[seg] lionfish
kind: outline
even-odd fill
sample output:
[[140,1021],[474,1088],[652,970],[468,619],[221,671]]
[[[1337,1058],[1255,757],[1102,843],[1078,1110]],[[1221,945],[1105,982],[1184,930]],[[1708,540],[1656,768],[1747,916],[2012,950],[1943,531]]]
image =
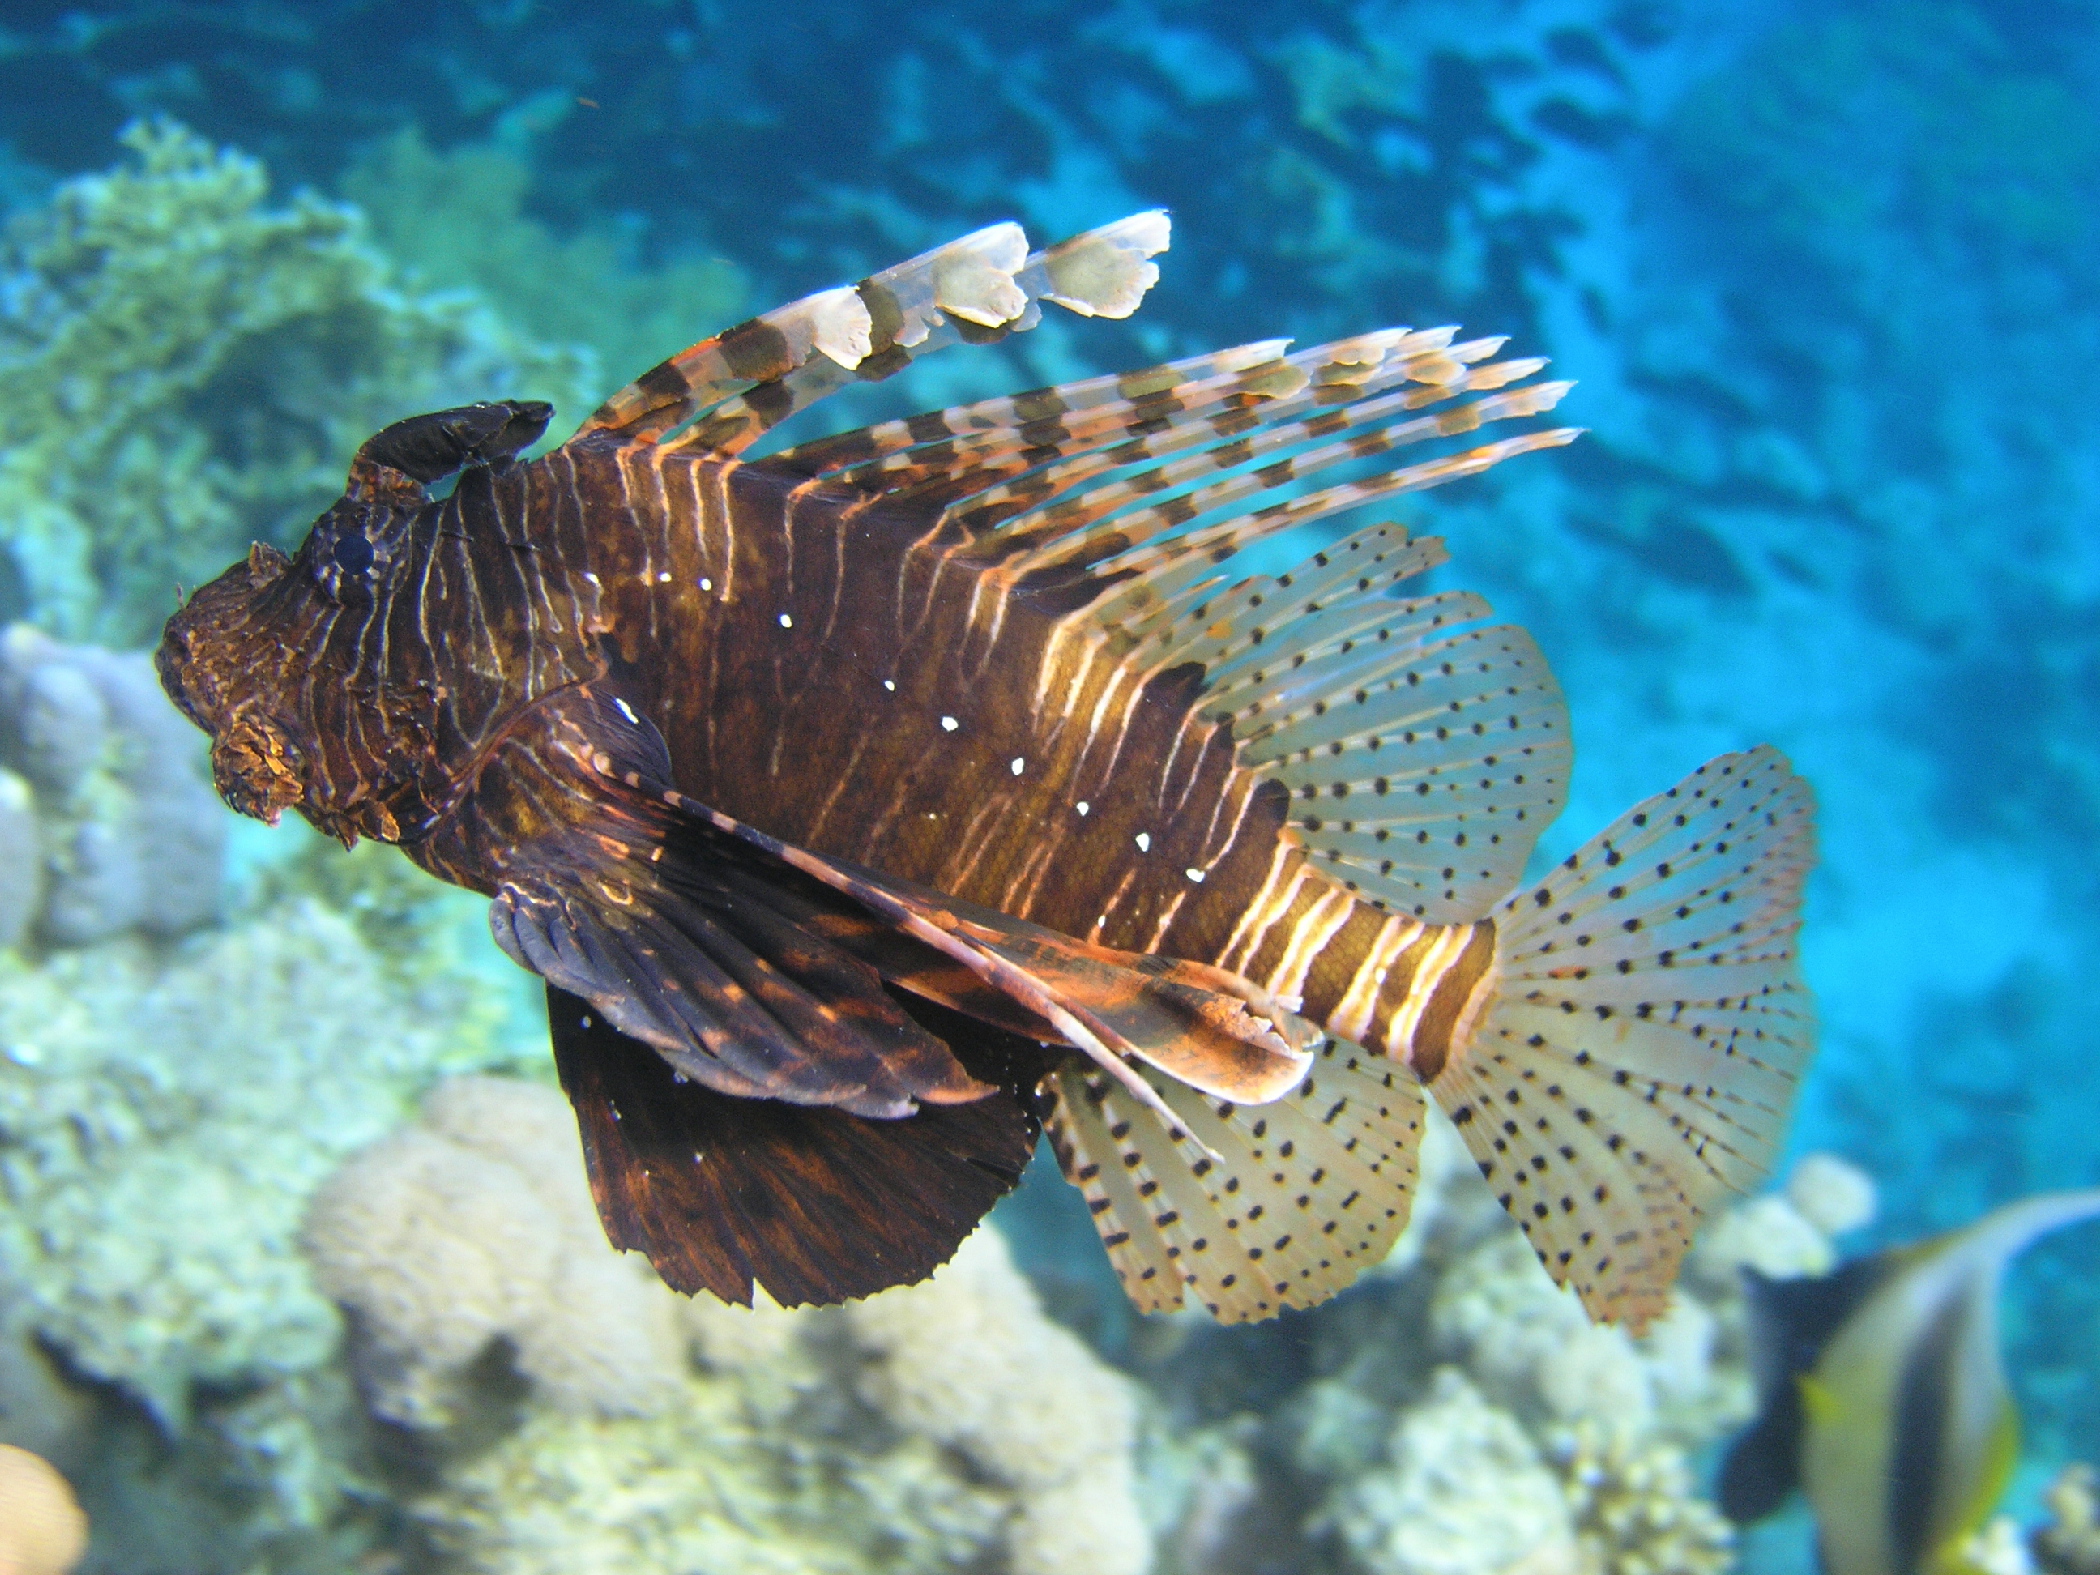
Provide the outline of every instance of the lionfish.
[[985,344],[1036,325],[1046,300],[1084,316],[1127,317],[1156,279],[1169,221],[1154,211],[1032,254],[1018,225],[997,224],[851,285],[798,300],[675,355],[608,399],[560,448],[524,462],[552,407],[514,399],[410,418],[372,436],[295,555],[260,544],[171,618],[157,660],[168,694],[211,738],[214,781],[233,808],[273,823],[287,807],[346,844],[377,837],[432,874],[489,896],[497,943],[547,984],[552,1041],[607,1234],[682,1291],[795,1303],[850,1299],[929,1274],[1017,1180],[1045,1127],[1132,1300],[1148,1312],[1196,1300],[1226,1322],[1323,1302],[1384,1256],[1405,1224],[1428,1096],[1444,1109],[1551,1274],[1599,1318],[1642,1323],[1658,1310],[1701,1213],[1766,1170],[1814,1031],[1793,945],[1812,843],[1810,794],[1772,748],[1723,756],[1631,811],[1525,891],[1513,888],[1565,795],[1571,752],[1564,699],[1534,642],[1469,592],[1405,593],[1446,551],[1390,522],[1366,524],[1281,575],[1234,573],[1233,557],[1286,531],[1573,439],[1571,429],[1526,431],[1439,457],[1415,445],[1550,411],[1568,386],[1453,329],[1391,329],[1298,351],[1276,340],[889,422],[744,459],[755,440],[833,391],[955,343]]

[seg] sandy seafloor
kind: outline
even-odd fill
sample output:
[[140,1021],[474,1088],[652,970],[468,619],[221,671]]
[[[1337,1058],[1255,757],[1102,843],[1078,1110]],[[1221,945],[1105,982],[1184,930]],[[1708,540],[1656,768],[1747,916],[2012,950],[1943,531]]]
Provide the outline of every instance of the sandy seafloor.
[[[2100,414],[2100,18],[2075,0],[1710,5],[1574,0],[941,6],[477,3],[13,4],[0,12],[0,203],[34,216],[66,181],[115,164],[121,127],[160,115],[262,162],[276,203],[302,189],[366,212],[361,239],[405,290],[472,293],[510,347],[483,359],[567,382],[469,392],[592,398],[704,330],[1005,216],[1047,239],[1153,204],[1175,215],[1160,286],[1129,324],[1059,322],[997,354],[943,356],[829,424],[1285,333],[1305,341],[1391,323],[1464,322],[1580,381],[1563,409],[1584,440],[1395,511],[1452,543],[1439,584],[1474,586],[1538,636],[1570,696],[1579,753],[1571,804],[1541,854],[1558,854],[1716,751],[1772,741],[1816,786],[1824,848],[1803,938],[1824,1044],[1802,1094],[1793,1149],[1836,1152],[1873,1175],[1882,1209],[1850,1252],[1956,1225],[2023,1193],[2100,1183],[2100,1038],[2090,994],[2100,936]],[[311,421],[290,438],[316,471],[247,496],[227,475],[280,462],[273,430],[241,403],[277,375],[266,355],[211,383],[187,418],[224,462],[183,524],[197,562],[155,548],[149,460],[127,459],[132,538],[98,537],[85,596],[42,592],[28,481],[0,494],[0,623],[32,619],[71,643],[143,646],[173,570],[212,571],[253,534],[295,541],[358,434]],[[2025,1257],[2005,1297],[2005,1350],[2027,1425],[2015,1514],[2063,1460],[2100,1455],[2100,1234],[2087,1227]],[[1141,1348],[1076,1203],[1049,1173],[999,1215],[1051,1309],[1121,1363]],[[1311,1337],[1298,1325],[1207,1342],[1202,1364],[1158,1370],[1233,1392],[1248,1410]],[[296,832],[235,834],[216,910],[241,913],[260,883],[316,880]],[[0,279],[1,360],[38,353],[18,248]],[[113,1256],[149,1224],[113,1207],[26,1226],[104,1233],[78,1249]],[[0,391],[0,431],[23,453],[68,417]],[[1793,1568],[1799,1527],[1749,1542],[1746,1568]],[[11,990],[66,948],[29,929]],[[507,968],[469,935],[460,968]],[[368,380],[357,411],[404,415]],[[530,1022],[487,1029],[529,1056]]]

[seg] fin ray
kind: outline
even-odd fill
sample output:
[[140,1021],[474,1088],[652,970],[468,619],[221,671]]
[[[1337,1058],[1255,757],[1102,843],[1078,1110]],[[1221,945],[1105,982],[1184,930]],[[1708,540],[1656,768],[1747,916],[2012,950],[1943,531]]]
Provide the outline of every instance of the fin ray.
[[855,286],[827,289],[784,305],[677,354],[614,394],[577,430],[576,439],[601,431],[652,441],[699,417],[676,445],[735,454],[790,415],[854,381],[891,375],[910,361],[949,344],[993,338],[1034,327],[1045,298],[1084,315],[1127,317],[1158,275],[1150,257],[1168,248],[1169,220],[1156,209],[1127,217],[1031,255],[1021,226],[1008,222],[983,228],[877,273]]
[[1721,1193],[1751,1188],[1768,1172],[1813,1041],[1813,1006],[1798,973],[1794,942],[1802,887],[1813,856],[1813,798],[1779,751],[1765,747],[1712,760],[1676,787],[1635,807],[1533,888],[1497,909],[1499,982],[1476,1043],[1431,1086],[1557,1281],[1574,1285],[1592,1316],[1640,1325],[1659,1313],[1695,1225]]
[[1191,1163],[1154,1120],[1102,1074],[1075,1067],[1059,1072],[1051,1129],[1067,1174],[1084,1191],[1112,1260],[1136,1304],[1148,1311],[1178,1307],[1189,1290],[1221,1321],[1241,1322],[1327,1301],[1386,1255],[1406,1221],[1414,1182],[1424,1097],[1404,1068],[1330,1037],[1303,1084],[1279,1101],[1257,1106],[1235,1105],[1162,1081],[1155,1086],[1196,1140],[1218,1158]]
[[739,1098],[678,1078],[655,1049],[620,1032],[587,1001],[549,986],[549,1021],[559,1074],[577,1114],[592,1191],[608,1236],[616,1247],[644,1252],[671,1287],[749,1306],[758,1285],[783,1305],[837,1302],[922,1278],[944,1262],[1000,1196],[1017,1183],[1040,1129],[1024,1069],[1017,1078],[980,1065],[1007,1086],[971,1104],[926,1107],[900,1120],[867,1119],[832,1108]]

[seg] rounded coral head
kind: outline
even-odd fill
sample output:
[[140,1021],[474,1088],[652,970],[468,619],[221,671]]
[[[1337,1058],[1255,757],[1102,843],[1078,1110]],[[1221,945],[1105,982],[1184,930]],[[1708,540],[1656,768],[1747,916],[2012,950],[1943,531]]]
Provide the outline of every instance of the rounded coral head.
[[87,1547],[88,1521],[64,1476],[38,1455],[14,1446],[0,1445],[0,1575],[65,1575],[77,1566]]

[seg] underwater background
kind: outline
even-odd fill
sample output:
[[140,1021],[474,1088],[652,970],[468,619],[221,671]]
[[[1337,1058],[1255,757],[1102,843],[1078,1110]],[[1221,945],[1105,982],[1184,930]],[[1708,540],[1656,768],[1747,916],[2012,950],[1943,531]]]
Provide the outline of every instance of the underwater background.
[[[58,1464],[90,1513],[92,1572],[736,1570],[1615,1575],[1809,1568],[1804,1516],[1733,1537],[1706,1500],[1716,1446],[1749,1415],[1737,1263],[1788,1273],[1955,1226],[2022,1194],[2100,1183],[2100,413],[2100,15],[2073,0],[1697,5],[1567,0],[1061,5],[404,4],[396,0],[51,6],[12,0],[0,27],[0,1307],[0,1436]],[[1541,857],[1563,855],[1631,801],[1723,750],[1775,742],[1817,788],[1823,845],[1802,943],[1824,1026],[1778,1191],[1716,1224],[1693,1262],[1683,1312],[1641,1343],[1583,1329],[1446,1145],[1432,1147],[1419,1222],[1392,1263],[1329,1307],[1245,1330],[1131,1316],[1083,1209],[1045,1160],[950,1272],[844,1313],[744,1315],[676,1303],[602,1249],[527,983],[488,943],[479,901],[432,885],[391,852],[233,821],[142,656],[175,598],[260,540],[296,544],[365,436],[400,416],[482,397],[551,398],[557,435],[640,369],[745,315],[1011,216],[1040,243],[1154,204],[1175,214],[1160,284],[1129,323],[1066,323],[860,391],[827,428],[1256,339],[1459,321],[1580,381],[1561,412],[1589,435],[1395,511],[1453,548],[1439,584],[1476,588],[1538,637],[1570,697],[1579,754],[1572,799]],[[2025,1434],[2009,1512],[2031,1525],[2060,1466],[2100,1456],[2100,1257],[2091,1227],[2028,1253],[2009,1281],[2003,1335]]]

